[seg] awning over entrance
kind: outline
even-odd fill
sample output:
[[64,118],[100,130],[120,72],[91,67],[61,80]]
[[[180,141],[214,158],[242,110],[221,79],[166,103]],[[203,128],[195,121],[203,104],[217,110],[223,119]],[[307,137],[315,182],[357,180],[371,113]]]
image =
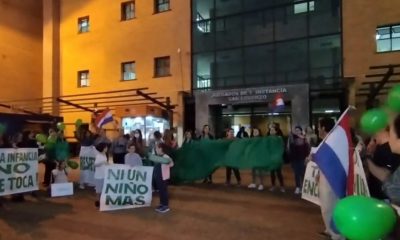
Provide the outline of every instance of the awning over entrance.
[[171,123],[172,121],[172,112],[176,105],[172,105],[169,97],[158,96],[157,92],[150,92],[148,88],[135,88],[133,89],[129,89],[108,91],[66,95],[58,97],[50,97],[31,99],[19,99],[0,102],[0,107],[8,108],[18,112],[20,112],[31,115],[48,115],[53,113],[57,113],[61,115],[66,113],[83,112],[90,112],[95,113],[99,110],[105,109],[107,108],[113,110],[118,107],[127,106],[142,105],[157,106],[168,112]]
[[365,97],[366,106],[368,110],[369,109],[375,107],[380,104],[378,100],[377,101],[378,96],[384,95],[388,95],[388,90],[395,84],[400,82],[400,77],[395,77],[400,75],[400,64],[393,65],[389,65],[371,66],[370,69],[372,73],[365,76],[368,79],[364,82],[360,84],[362,85],[358,90],[356,96],[359,97]]
[[108,108],[113,109],[116,107],[130,105],[156,105],[166,110],[171,110],[175,108],[175,106],[171,104],[169,97],[165,97],[157,96],[157,92],[149,92],[147,88],[138,88],[134,89],[118,90],[69,95],[66,95],[58,97],[50,97],[31,99],[24,99],[7,101],[3,101],[0,103],[0,107],[4,107],[30,114],[42,114],[51,113],[53,108],[58,107],[61,114],[62,113],[79,112],[84,111],[94,112],[98,109]]

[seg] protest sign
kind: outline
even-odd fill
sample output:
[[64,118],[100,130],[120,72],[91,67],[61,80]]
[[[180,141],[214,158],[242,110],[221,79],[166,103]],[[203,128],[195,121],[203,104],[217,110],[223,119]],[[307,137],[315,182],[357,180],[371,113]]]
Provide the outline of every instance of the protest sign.
[[106,166],[106,173],[100,201],[100,211],[108,211],[122,209],[126,209],[150,206],[152,198],[152,181],[153,167],[131,167],[127,165],[117,164]]
[[307,164],[307,166],[304,178],[302,193],[302,199],[309,201],[317,205],[319,205],[319,190],[318,186],[319,178],[318,180],[319,173],[319,169],[316,163],[311,161]]
[[[307,165],[306,173],[305,173],[302,192],[302,199],[309,201],[317,205],[320,205],[319,196],[318,194],[319,190],[318,182],[319,180],[319,169],[316,163],[310,161]],[[354,195],[360,195],[369,197],[370,195],[368,185],[360,156],[359,151],[355,151],[353,156],[354,162]]]
[[17,149],[11,148],[6,149],[0,149],[0,196],[33,191],[38,189],[38,149],[34,148],[21,148]]
[[51,197],[53,197],[68,196],[73,195],[73,183],[54,183],[56,184],[51,184]]
[[80,158],[80,182],[81,186],[85,184],[87,184],[93,187],[95,183],[94,176],[95,169],[94,165],[96,154],[96,150],[94,146],[82,146],[80,152],[79,156]]

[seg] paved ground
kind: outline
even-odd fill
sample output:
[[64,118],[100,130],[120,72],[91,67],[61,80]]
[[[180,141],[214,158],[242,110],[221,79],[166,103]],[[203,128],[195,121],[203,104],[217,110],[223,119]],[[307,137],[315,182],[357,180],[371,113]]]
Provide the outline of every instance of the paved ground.
[[[77,190],[74,197],[49,199],[44,191],[39,192],[38,198],[26,197],[26,201],[22,203],[15,203],[5,199],[3,208],[0,208],[0,240],[33,240],[54,239],[61,240],[65,239],[84,240],[129,240],[133,239],[150,240],[205,240],[216,239],[225,240],[232,239],[239,240],[243,239],[250,240],[317,240],[321,238],[316,234],[323,228],[318,208],[294,196],[291,190],[286,193],[271,193],[266,190],[262,192],[251,191],[243,187],[227,187],[222,184],[206,185],[198,184],[175,187],[170,187],[170,202],[171,212],[163,215],[156,213],[153,208],[146,208],[102,213],[98,212],[94,206],[95,194],[89,190]],[[216,175],[215,182],[224,183],[224,171],[219,171]],[[287,182],[292,183],[291,172],[286,168],[285,173]],[[249,173],[245,171],[243,184],[248,184],[250,177]],[[159,202],[156,195],[153,200],[153,206]],[[77,172],[72,178],[77,180]]]

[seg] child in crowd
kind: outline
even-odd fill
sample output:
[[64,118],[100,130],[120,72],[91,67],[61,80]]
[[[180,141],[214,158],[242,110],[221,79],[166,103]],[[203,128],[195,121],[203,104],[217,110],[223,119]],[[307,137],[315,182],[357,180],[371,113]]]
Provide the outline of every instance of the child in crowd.
[[128,148],[128,152],[125,156],[125,164],[130,166],[132,167],[139,166],[143,166],[142,159],[138,153],[136,153],[136,148],[134,143],[131,143]]
[[98,207],[100,206],[100,197],[102,190],[104,182],[105,174],[105,167],[108,163],[106,154],[108,150],[107,145],[106,143],[100,143],[95,147],[98,152],[96,155],[94,166],[95,166],[95,172],[94,176],[95,180],[95,188],[98,199],[99,200],[95,201],[95,206]]
[[59,161],[56,169],[52,170],[53,183],[67,183],[68,181],[68,173],[67,166],[65,161]]
[[171,158],[166,154],[165,153],[169,148],[166,144],[162,143],[161,143],[156,146],[156,153],[157,155],[170,160],[168,163],[157,163],[154,167],[154,175],[153,173],[155,184],[156,186],[159,191],[160,202],[160,206],[156,208],[156,211],[161,213],[165,213],[169,211],[170,211],[169,205],[168,188],[168,183],[167,181],[170,177],[170,169],[174,164]]

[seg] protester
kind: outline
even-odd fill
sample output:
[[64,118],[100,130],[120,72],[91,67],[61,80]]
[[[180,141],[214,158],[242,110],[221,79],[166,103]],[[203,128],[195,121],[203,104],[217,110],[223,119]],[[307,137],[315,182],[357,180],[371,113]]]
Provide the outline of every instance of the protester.
[[136,153],[143,157],[145,153],[145,145],[143,140],[143,136],[141,131],[140,129],[136,129],[133,133],[129,141],[128,146],[132,144],[136,145],[135,146]]
[[153,134],[154,138],[150,141],[149,145],[150,151],[151,153],[156,154],[156,148],[159,144],[163,142],[162,135],[160,131],[155,131]]
[[163,141],[170,149],[168,151],[169,154],[171,154],[171,150],[173,149],[177,149],[178,145],[176,139],[175,141],[174,135],[172,131],[173,130],[167,129],[164,132],[163,137]]
[[[13,136],[12,141],[12,147],[15,148],[19,148],[23,147],[23,134],[20,132],[18,132]],[[20,194],[13,194],[11,197],[12,201],[17,202],[21,202],[25,201],[24,194],[22,193],[18,193]]]
[[52,174],[53,180],[52,182],[57,184],[58,183],[67,183],[68,181],[68,172],[67,168],[66,161],[59,161],[56,169],[52,170]]
[[[324,174],[320,170],[319,181],[318,185],[319,187],[319,197],[321,205],[321,212],[325,227],[324,231],[319,234],[327,236],[334,240],[340,240],[345,239],[337,233],[332,229],[332,216],[334,208],[338,200],[338,198],[335,193],[332,189]],[[324,139],[333,128],[335,125],[334,119],[325,117],[320,120],[319,123],[318,131],[320,139]]]
[[313,129],[310,126],[306,128],[306,132],[305,137],[310,147],[316,147],[318,144],[318,137],[315,133]]
[[169,148],[165,143],[161,143],[156,146],[156,153],[157,155],[170,160],[169,163],[164,164],[158,163],[154,166],[154,174],[153,174],[156,186],[159,191],[160,203],[160,204],[156,209],[157,212],[164,213],[170,211],[169,204],[168,187],[168,183],[167,181],[170,177],[170,169],[174,164],[171,158],[166,154],[166,150],[167,152]]
[[55,148],[55,144],[57,140],[57,133],[53,128],[49,129],[48,144],[46,148],[45,146],[46,154],[46,158],[43,162],[45,165],[45,171],[43,185],[44,186],[46,187],[50,185],[51,181],[51,176],[52,170],[56,168],[56,159]]
[[[382,188],[384,192],[391,202],[393,204],[400,206],[400,166],[392,173],[386,168],[380,167],[374,164],[370,158],[367,162],[370,173],[372,174],[383,183]],[[390,124],[389,140],[390,148],[393,153],[400,154],[400,114],[395,117],[394,121]],[[400,239],[400,220],[398,219],[396,226],[393,231],[391,235],[392,239]]]
[[106,154],[107,150],[107,146],[105,143],[101,143],[96,146],[96,148],[97,152],[94,165],[95,167],[95,171],[94,175],[95,181],[95,190],[98,197],[98,201],[95,201],[95,206],[98,207],[100,206],[100,197],[102,190],[104,182],[105,174],[105,166],[108,164]]
[[288,146],[289,155],[294,173],[295,177],[295,183],[296,187],[295,190],[295,194],[300,194],[301,192],[302,185],[305,172],[305,161],[310,151],[310,147],[305,137],[302,132],[302,128],[300,126],[296,126],[293,132],[289,137]]
[[[253,168],[252,171],[252,183],[248,185],[248,188],[252,189],[256,189],[256,188],[260,191],[264,190],[264,170],[263,170],[259,168]],[[261,133],[259,129],[257,128],[252,128],[252,131],[250,137],[253,138],[261,137]],[[259,183],[258,187],[257,185],[257,179]]]
[[[274,191],[276,187],[275,182],[276,184],[276,178],[277,176],[280,186],[280,190],[281,192],[285,192],[283,175],[282,174],[282,167],[279,168],[275,170],[272,170],[270,174],[271,178],[271,188],[268,190],[273,191]],[[277,135],[278,133],[275,127],[271,127],[269,130],[269,131],[268,135],[273,136],[277,136],[281,138],[282,138],[281,136]],[[282,140],[282,144],[284,144],[283,138]],[[283,154],[282,157],[283,159]]]
[[[94,146],[96,146],[101,143],[105,143],[107,145],[107,149],[110,150],[111,146],[111,141],[107,136],[106,131],[107,130],[102,128],[99,131],[99,133],[95,138],[94,142]],[[108,160],[109,157],[109,152],[108,150],[106,154]]]
[[240,138],[238,139],[245,138],[249,138],[249,136],[247,132],[245,131],[245,127],[242,126],[242,128],[241,126],[236,136],[236,138]]
[[[209,125],[205,124],[203,127],[203,129],[201,135],[199,136],[199,140],[213,140],[214,138],[214,136],[210,133],[210,129]],[[212,184],[213,182],[212,177],[212,173],[203,180],[203,184],[204,183]]]
[[113,162],[116,164],[124,164],[124,158],[127,151],[128,139],[125,137],[122,129],[120,129],[119,134],[119,136],[112,142],[111,151],[113,155]]
[[193,136],[192,131],[188,130],[186,130],[184,135],[184,139],[182,145],[182,147],[187,144],[189,144],[193,142]]
[[[386,168],[391,174],[399,167],[400,163],[400,155],[396,154],[393,154],[391,148],[389,144],[389,126],[387,128],[375,134],[374,138],[373,138],[368,146],[366,158],[371,160],[377,167]],[[368,180],[369,189],[371,197],[384,200],[388,198],[382,190],[382,182],[372,174],[370,174]]]
[[38,148],[38,146],[37,141],[36,141],[34,132],[32,131],[26,130],[28,131],[24,131],[23,134],[21,145],[22,148]]
[[[232,171],[233,171],[237,181],[237,186],[240,186],[241,184],[241,178],[240,174],[239,169],[231,167],[226,167],[226,185],[231,185],[231,177]],[[226,139],[229,140],[233,140],[235,139],[234,134],[234,130],[231,128],[227,130],[226,135]]]
[[125,156],[125,164],[130,166],[131,167],[139,166],[143,166],[142,158],[141,157],[136,151],[136,147],[135,143],[131,143],[128,148],[128,152]]

